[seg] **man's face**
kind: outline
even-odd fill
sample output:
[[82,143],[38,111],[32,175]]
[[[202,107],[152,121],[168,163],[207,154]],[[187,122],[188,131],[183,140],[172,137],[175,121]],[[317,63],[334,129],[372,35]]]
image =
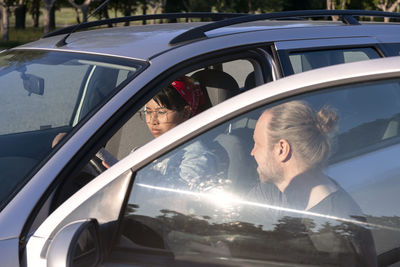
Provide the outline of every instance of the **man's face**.
[[251,154],[255,159],[258,165],[257,170],[259,174],[260,181],[266,183],[268,182],[277,183],[283,179],[282,175],[282,171],[278,161],[274,153],[274,147],[271,147],[269,138],[267,134],[267,128],[271,119],[272,115],[268,112],[262,114],[257,122],[255,129],[253,137],[254,141],[254,146],[251,152]]

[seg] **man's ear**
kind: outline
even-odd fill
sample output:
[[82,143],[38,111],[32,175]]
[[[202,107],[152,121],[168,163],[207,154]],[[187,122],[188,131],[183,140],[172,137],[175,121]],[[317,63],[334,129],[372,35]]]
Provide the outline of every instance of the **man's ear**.
[[282,162],[284,162],[290,159],[292,151],[291,152],[291,147],[289,143],[286,139],[280,139],[276,145],[275,148],[277,153],[278,159]]

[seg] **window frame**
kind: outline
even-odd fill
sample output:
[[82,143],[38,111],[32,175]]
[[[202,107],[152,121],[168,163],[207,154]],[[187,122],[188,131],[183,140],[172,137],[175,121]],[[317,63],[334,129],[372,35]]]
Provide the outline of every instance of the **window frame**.
[[290,41],[286,41],[276,42],[274,45],[274,50],[279,60],[279,64],[282,72],[284,76],[294,75],[294,71],[290,62],[289,55],[294,52],[307,52],[316,51],[345,49],[364,48],[371,48],[377,52],[380,57],[385,57],[384,48],[379,42],[372,38],[368,37],[358,37],[356,38],[346,38],[324,39],[310,39]]

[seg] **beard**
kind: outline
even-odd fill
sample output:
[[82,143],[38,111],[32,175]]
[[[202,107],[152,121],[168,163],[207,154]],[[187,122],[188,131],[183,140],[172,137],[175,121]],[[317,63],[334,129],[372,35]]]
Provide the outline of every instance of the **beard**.
[[259,178],[262,183],[270,183],[279,184],[283,179],[283,172],[281,168],[277,162],[275,161],[273,157],[268,157],[270,160],[264,163],[263,166],[258,166],[257,170],[259,175]]

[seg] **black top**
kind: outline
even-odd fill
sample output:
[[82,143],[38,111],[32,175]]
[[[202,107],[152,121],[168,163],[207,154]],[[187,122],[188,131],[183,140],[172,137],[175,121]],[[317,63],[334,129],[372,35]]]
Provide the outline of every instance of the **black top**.
[[[366,220],[359,206],[348,193],[330,178],[332,182],[336,185],[337,189],[308,210],[305,210],[308,204],[310,193],[313,186],[310,186],[310,176],[305,173],[294,178],[283,193],[274,184],[260,183],[251,190],[248,195],[252,201],[261,204],[265,204],[264,208],[250,208],[246,211],[246,215],[255,220],[266,228],[273,228],[273,232],[279,232],[280,240],[273,240],[277,243],[285,244],[282,249],[293,251],[302,250],[304,255],[302,262],[307,262],[310,256],[324,258],[326,264],[332,263],[344,266],[377,266],[376,253],[373,239],[370,230],[364,224]],[[319,185],[314,183],[319,179],[313,179],[312,185]],[[288,253],[285,257],[290,257],[292,253]]]

